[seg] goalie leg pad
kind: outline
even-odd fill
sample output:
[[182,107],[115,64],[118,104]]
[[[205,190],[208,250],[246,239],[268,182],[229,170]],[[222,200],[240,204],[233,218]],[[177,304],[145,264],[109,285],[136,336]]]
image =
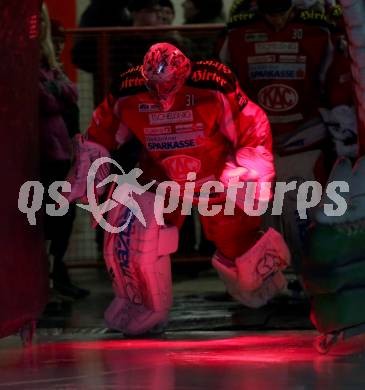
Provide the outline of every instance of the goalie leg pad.
[[311,298],[311,320],[319,332],[323,333],[327,333],[355,326],[365,322],[365,311],[361,309],[362,306],[365,299],[365,288],[358,288],[354,289],[347,289],[331,294],[326,294],[316,295]]
[[281,234],[269,227],[269,230],[257,241],[255,245],[242,255],[236,259],[235,264],[237,268],[238,278],[239,288],[245,291],[252,291],[256,290],[272,275],[286,268],[290,263],[290,252]]
[[238,271],[233,262],[224,258],[218,251],[214,256],[212,262],[214,267],[218,272],[219,275],[231,296],[246,306],[253,308],[258,308],[265,305],[275,296],[286,287],[286,281],[284,276],[281,272],[277,272],[271,275],[262,283],[260,287],[252,291],[244,290],[240,285],[238,275]]
[[113,280],[113,287],[117,297],[112,303],[104,315],[109,326],[128,334],[138,334],[146,332],[162,322],[166,322],[169,310],[172,304],[172,287],[170,261],[169,254],[176,251],[178,243],[178,228],[157,225],[154,213],[154,195],[147,192],[141,195],[132,194],[134,199],[140,207],[146,222],[146,227],[135,217],[127,207],[121,205],[109,212],[108,222],[114,226],[121,226],[130,218],[127,228],[118,234],[106,233],[104,252],[105,259],[108,270]]
[[135,304],[128,298],[115,297],[104,313],[104,318],[109,328],[120,331],[127,335],[138,335],[148,333],[165,326],[168,318],[168,310],[164,311],[154,311],[141,304]]

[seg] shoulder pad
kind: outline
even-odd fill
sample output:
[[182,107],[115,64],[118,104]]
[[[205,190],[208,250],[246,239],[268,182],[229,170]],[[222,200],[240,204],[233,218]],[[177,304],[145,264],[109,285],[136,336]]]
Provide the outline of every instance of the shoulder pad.
[[229,18],[230,18],[235,15],[239,15],[238,14],[257,10],[257,6],[253,5],[251,0],[234,0],[230,8],[229,13]]
[[207,89],[218,90],[224,93],[230,93],[236,91],[236,78],[232,71],[231,71],[229,67],[217,61],[211,60],[206,60],[202,61],[193,62],[192,71],[190,76],[186,83],[188,85],[194,87]]
[[245,11],[243,12],[239,12],[235,13],[230,16],[228,21],[227,24],[228,29],[237,27],[244,26],[258,19],[259,17],[256,11]]
[[134,95],[138,93],[144,92],[148,91],[144,83],[144,79],[142,75],[142,66],[137,66],[129,69],[121,74],[118,78],[113,84],[111,90],[112,95],[117,98],[125,96]]
[[334,6],[327,10],[327,18],[329,23],[334,30],[335,31],[342,28],[342,24],[344,23],[343,16],[343,11],[342,7],[338,4],[334,5]]
[[295,19],[297,21],[311,25],[316,25],[329,28],[330,26],[330,22],[329,24],[328,18],[325,12],[323,12],[313,9],[305,9],[307,10],[302,10],[300,11]]
[[343,15],[343,11],[341,5],[337,4],[335,4],[329,11],[330,16],[334,18],[341,18]]
[[229,12],[229,16],[227,26],[228,28],[232,28],[241,26],[251,22],[251,21],[256,20],[257,16],[257,7],[254,7],[251,0],[235,0],[232,5]]
[[240,111],[247,105],[248,100],[247,96],[243,93],[239,87],[237,79],[229,67],[217,61],[211,60],[206,60],[193,63],[191,75],[185,84],[192,87],[214,90],[212,91],[218,91],[231,96],[232,101],[234,101]]
[[236,14],[242,9],[243,5],[246,1],[247,0],[234,0],[230,8],[229,13],[229,18],[234,15]]

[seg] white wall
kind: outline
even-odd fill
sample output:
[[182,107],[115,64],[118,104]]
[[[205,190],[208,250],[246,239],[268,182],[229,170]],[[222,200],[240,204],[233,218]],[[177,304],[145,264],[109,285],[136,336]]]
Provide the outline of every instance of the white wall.
[[79,19],[79,18],[82,13],[88,5],[91,2],[88,0],[77,0],[77,11],[78,21]]

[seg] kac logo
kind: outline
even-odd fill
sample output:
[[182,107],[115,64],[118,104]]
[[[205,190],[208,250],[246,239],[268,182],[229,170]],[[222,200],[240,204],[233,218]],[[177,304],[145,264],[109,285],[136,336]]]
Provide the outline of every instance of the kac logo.
[[288,111],[296,106],[298,102],[298,95],[296,91],[292,88],[287,85],[283,84],[273,84],[265,87],[260,90],[258,94],[258,101],[261,106],[265,109],[276,112]]

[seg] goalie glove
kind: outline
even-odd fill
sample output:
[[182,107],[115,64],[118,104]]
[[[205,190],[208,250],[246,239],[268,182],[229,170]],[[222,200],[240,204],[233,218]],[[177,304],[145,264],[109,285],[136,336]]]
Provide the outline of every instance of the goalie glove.
[[[226,188],[235,183],[254,183],[256,187],[253,196],[256,201],[267,202],[271,199],[271,184],[274,180],[275,174],[273,155],[263,146],[255,147],[246,147],[238,149],[235,156],[235,160],[227,161],[221,175],[220,180]],[[239,207],[243,209],[243,205],[246,195],[246,185],[242,188],[239,188],[236,202]]]
[[[101,145],[92,141],[87,140],[83,135],[79,134],[74,137],[74,149],[75,157],[73,166],[66,180],[71,184],[71,192],[65,195],[69,202],[73,202],[80,198],[83,203],[85,201],[87,192],[87,180],[91,166],[95,160],[104,157],[109,157],[109,153],[107,149]],[[104,188],[96,188],[98,184],[108,176],[110,170],[109,163],[105,163],[97,170],[95,177],[95,192],[97,196],[101,196],[104,191]]]

